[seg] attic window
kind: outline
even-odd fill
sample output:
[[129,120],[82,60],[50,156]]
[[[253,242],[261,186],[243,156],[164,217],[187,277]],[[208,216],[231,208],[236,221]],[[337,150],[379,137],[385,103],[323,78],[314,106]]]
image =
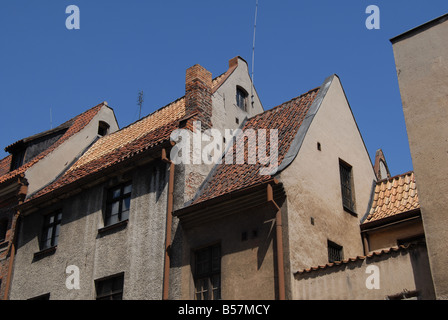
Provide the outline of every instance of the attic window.
[[12,171],[22,166],[24,163],[25,150],[20,150],[13,153],[11,164],[11,171]]
[[102,121],[100,121],[98,127],[98,135],[100,136],[104,136],[108,134],[109,132],[109,127],[110,127],[106,122]]
[[238,107],[245,111],[247,110],[247,106],[248,94],[244,89],[238,86],[236,90],[236,103]]

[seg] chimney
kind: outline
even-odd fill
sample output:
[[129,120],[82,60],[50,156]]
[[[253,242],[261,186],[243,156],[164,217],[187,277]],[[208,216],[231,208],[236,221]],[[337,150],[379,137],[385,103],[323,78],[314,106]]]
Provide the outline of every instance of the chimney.
[[185,98],[186,116],[188,118],[188,127],[192,128],[192,121],[200,121],[201,123],[202,130],[204,130],[212,128],[211,118],[212,114],[212,74],[207,70],[198,64],[197,64],[186,70],[186,87]]

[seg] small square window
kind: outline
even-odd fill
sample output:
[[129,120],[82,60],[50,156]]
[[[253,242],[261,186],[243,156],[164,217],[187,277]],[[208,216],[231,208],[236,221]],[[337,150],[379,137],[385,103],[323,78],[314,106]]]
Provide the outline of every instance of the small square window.
[[123,295],[124,275],[123,273],[117,275],[101,279],[95,281],[96,295],[96,300],[122,300]]
[[338,261],[342,261],[343,259],[343,247],[333,242],[328,240],[327,244],[328,248],[328,259],[329,263],[332,263]]

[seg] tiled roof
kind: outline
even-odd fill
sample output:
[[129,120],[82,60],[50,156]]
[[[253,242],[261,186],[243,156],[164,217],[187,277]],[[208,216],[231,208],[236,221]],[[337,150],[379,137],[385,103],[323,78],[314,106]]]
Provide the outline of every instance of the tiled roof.
[[[169,141],[171,132],[177,128],[180,120],[186,116],[185,101],[185,97],[181,97],[173,102],[161,108],[149,115],[115,132],[105,136],[96,141],[62,176],[52,183],[29,197],[28,201],[39,197],[93,174],[110,167],[164,142]],[[233,70],[229,69],[227,72],[214,79],[212,83],[212,90],[217,88]]]
[[71,124],[63,136],[54,143],[49,147],[28,162],[16,169],[0,176],[0,183],[3,183],[20,175],[25,173],[27,170],[54,150],[72,136],[77,133],[85,127],[92,119],[96,115],[103,105],[102,103],[69,120]]
[[409,211],[420,208],[414,172],[411,171],[401,175],[382,180],[377,182],[374,192],[372,205],[369,214],[364,222],[366,223],[375,221]]
[[[267,145],[266,150],[269,151],[269,129],[278,129],[278,163],[281,164],[291,145],[304,119],[319,91],[319,87],[269,110],[255,116],[247,120],[242,129],[243,132],[248,129],[258,130],[259,129],[267,129]],[[247,146],[245,149],[245,164],[233,164],[223,163],[216,166],[210,178],[191,204],[195,204],[230,192],[249,187],[272,179],[271,175],[260,175],[259,170],[262,166],[257,159],[257,164],[248,164],[247,157]],[[233,149],[229,149],[228,152],[232,152],[235,160],[237,143],[235,143]]]
[[300,275],[306,274],[315,271],[327,269],[338,266],[345,265],[356,262],[372,258],[378,256],[382,256],[406,250],[412,247],[419,245],[419,243],[411,243],[413,244],[395,246],[390,248],[381,250],[379,251],[375,251],[364,256],[359,256],[335,262],[308,268],[297,271],[295,274]]

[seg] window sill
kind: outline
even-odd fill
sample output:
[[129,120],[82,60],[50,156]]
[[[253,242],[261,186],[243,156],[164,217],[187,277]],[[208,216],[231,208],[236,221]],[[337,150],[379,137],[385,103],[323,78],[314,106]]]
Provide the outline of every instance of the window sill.
[[40,251],[34,253],[34,260],[37,260],[47,256],[50,255],[54,254],[57,248],[57,246],[53,246],[48,248],[47,248]]
[[358,214],[354,211],[345,206],[343,206],[344,211],[345,211],[349,213],[355,217],[358,217]]
[[112,230],[120,230],[126,227],[128,223],[129,220],[127,219],[122,221],[121,221],[114,224],[103,227],[97,230],[99,234],[104,234]]

